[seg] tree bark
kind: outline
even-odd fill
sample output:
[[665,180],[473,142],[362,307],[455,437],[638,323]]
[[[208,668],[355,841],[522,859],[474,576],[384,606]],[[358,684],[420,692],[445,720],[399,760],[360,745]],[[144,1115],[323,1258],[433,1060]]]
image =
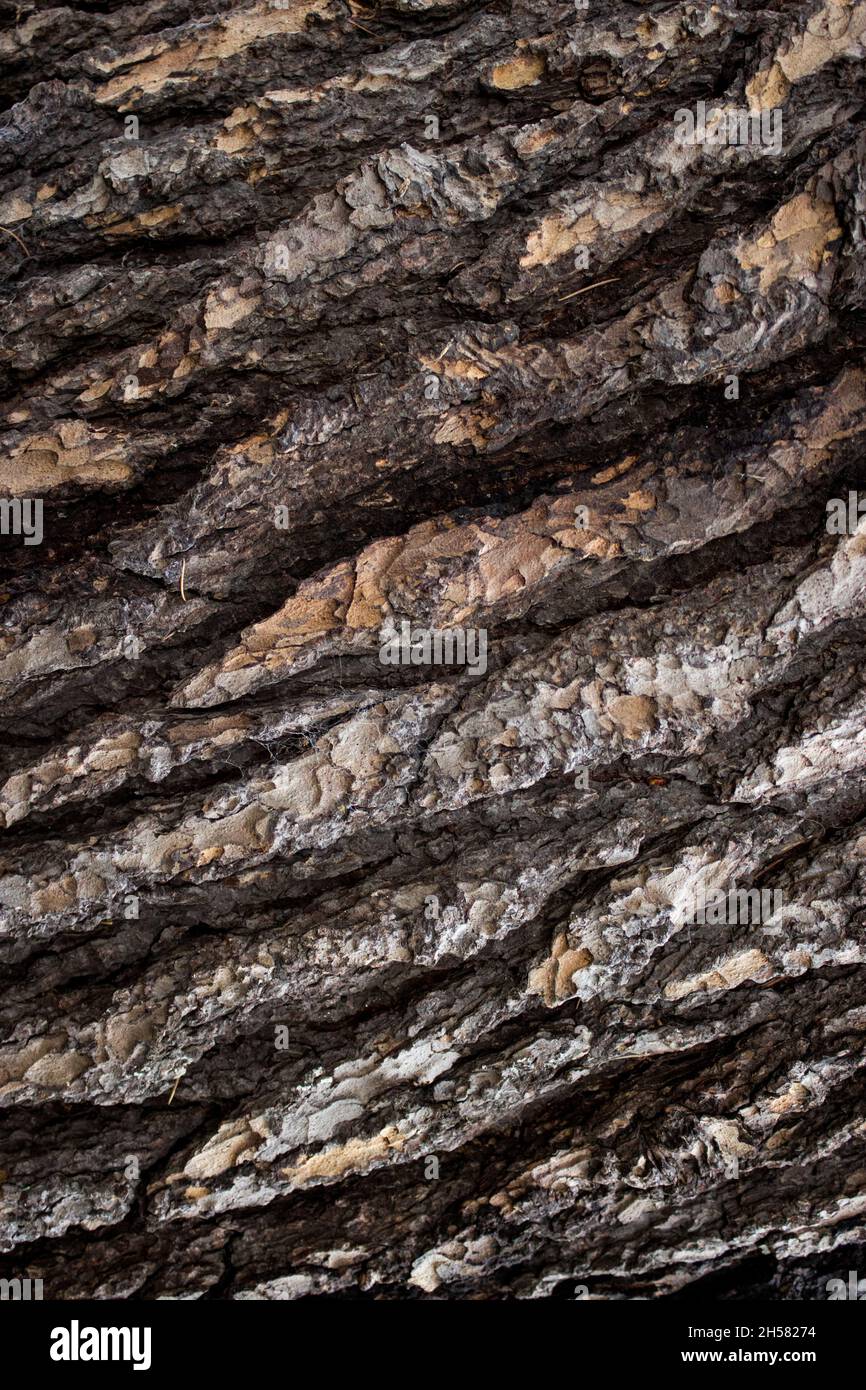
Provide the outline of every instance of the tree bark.
[[[866,815],[866,523],[858,529],[857,486],[866,486],[864,0],[734,4],[428,0],[152,0],[94,10],[2,1],[0,157],[3,406],[0,499],[43,504],[41,544],[10,523],[3,537],[0,789],[0,1275],[42,1277],[49,1298],[817,1298],[863,1254]],[[487,636],[484,660],[384,662],[382,645],[404,628]],[[745,143],[682,143],[678,121],[700,104],[753,118]],[[758,914],[692,912],[698,894],[773,893]]]

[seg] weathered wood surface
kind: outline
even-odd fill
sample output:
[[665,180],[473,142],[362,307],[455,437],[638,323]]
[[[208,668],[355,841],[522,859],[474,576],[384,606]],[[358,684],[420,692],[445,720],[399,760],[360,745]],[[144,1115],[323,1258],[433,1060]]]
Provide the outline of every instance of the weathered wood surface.
[[[3,1],[0,140],[1,497],[45,499],[42,545],[3,536],[0,787],[0,1273],[42,1275],[47,1297],[495,1298],[679,1296],[815,1298],[862,1253],[866,1204],[864,885],[866,881],[866,532],[828,533],[826,503],[866,483],[864,3],[522,3],[170,0],[82,9]],[[381,632],[401,624],[487,630],[488,669],[382,665]],[[673,114],[700,101],[783,115],[782,149],[678,144]],[[776,890],[785,906],[775,923],[686,924],[680,907],[698,885]]]

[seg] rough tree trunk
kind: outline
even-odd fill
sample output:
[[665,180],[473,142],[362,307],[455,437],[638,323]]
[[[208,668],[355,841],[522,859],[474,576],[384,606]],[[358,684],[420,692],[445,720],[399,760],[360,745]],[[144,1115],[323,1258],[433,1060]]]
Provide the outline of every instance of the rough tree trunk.
[[[866,482],[864,0],[686,3],[430,0],[162,0],[65,9],[4,0],[0,189],[4,499],[44,500],[42,544],[2,537],[0,1206],[4,1276],[42,1276],[47,1297],[479,1298],[724,1296],[819,1297],[864,1240],[864,999],[866,534],[828,531],[827,503]],[[699,102],[783,117],[783,146],[680,144],[674,113]],[[384,665],[379,644],[402,625],[487,632],[487,665]],[[702,887],[776,892],[773,918],[691,922],[686,901]]]

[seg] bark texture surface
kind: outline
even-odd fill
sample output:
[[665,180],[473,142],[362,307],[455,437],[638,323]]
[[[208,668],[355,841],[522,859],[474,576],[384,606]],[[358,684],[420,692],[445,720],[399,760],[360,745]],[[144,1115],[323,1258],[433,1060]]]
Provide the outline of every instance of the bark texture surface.
[[[0,658],[0,1274],[43,1277],[46,1298],[302,1298],[825,1297],[826,1280],[855,1267],[866,1236],[866,938],[866,527],[831,535],[826,504],[865,483],[866,2],[685,3],[429,0],[165,0],[72,7],[0,0],[1,497],[44,500],[43,544],[3,535]],[[382,665],[380,633],[402,624],[487,630],[488,667]],[[783,148],[677,143],[674,113],[698,103],[783,117]],[[771,922],[689,923],[682,912],[690,893],[739,885],[775,891],[784,906]]]

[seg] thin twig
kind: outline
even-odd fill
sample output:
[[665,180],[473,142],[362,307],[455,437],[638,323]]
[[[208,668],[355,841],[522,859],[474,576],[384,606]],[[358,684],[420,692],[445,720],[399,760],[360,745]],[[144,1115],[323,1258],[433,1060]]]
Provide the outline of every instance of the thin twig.
[[0,231],[2,231],[9,235],[16,240],[28,258],[32,258],[31,254],[20,236],[7,227],[0,225]]
[[187,602],[186,598],[184,584],[186,562],[185,557],[182,562],[182,566],[180,578],[180,592],[182,601]]
[[179,1082],[182,1078],[182,1074],[176,1078],[170,1097],[169,1096],[168,1105],[171,1105],[178,1087]]
[[563,302],[572,298],[583,294],[595,288],[611,283],[619,281],[622,277],[610,277],[582,288],[560,298],[557,302]]

